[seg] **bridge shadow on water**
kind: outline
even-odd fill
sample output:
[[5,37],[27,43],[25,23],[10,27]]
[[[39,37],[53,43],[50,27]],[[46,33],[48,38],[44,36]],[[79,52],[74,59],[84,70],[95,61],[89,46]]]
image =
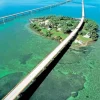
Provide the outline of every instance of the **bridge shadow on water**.
[[[76,39],[77,35],[74,37],[73,38],[69,43],[67,46],[66,44],[66,46],[59,54],[51,63],[52,64],[48,65],[47,69],[44,70],[42,74],[41,74],[35,79],[37,80],[33,82],[24,92],[20,94],[19,99],[20,100],[29,100],[30,98],[34,93],[40,85],[52,70],[57,64],[59,61],[63,56],[69,48],[74,40]],[[83,28],[84,24],[83,22],[83,25],[80,29],[79,31]]]

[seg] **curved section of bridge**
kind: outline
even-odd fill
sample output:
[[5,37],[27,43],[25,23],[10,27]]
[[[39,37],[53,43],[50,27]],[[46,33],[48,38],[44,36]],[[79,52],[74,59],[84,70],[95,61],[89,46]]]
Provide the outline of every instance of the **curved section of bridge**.
[[0,23],[4,23],[5,25],[5,21],[6,22],[19,16],[26,15],[24,14],[29,14],[34,12],[43,10],[54,7],[64,4],[70,1],[71,0],[66,0],[66,1],[54,4],[42,7],[34,9],[29,10],[22,12],[10,15],[6,16],[0,17]]
[[84,15],[85,17],[84,10],[84,1],[82,0],[82,17],[79,23],[75,29],[71,33],[61,44],[60,42],[60,45],[55,48],[41,63],[35,67],[36,68],[32,70],[20,83],[15,86],[15,88],[10,91],[2,100],[13,100],[17,98],[25,89],[25,88],[29,86],[31,82],[32,82],[43,72],[54,59],[56,57],[58,56],[56,55],[60,55],[59,54],[73,38],[75,36],[76,36],[77,33],[82,26],[84,22]]

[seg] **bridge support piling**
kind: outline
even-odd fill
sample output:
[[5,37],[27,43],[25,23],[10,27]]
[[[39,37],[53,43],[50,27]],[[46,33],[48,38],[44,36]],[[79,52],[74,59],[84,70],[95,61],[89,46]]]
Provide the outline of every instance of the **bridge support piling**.
[[32,14],[32,11],[29,12]]
[[51,11],[52,5],[51,7],[50,5],[50,13]]
[[5,24],[5,19],[3,17],[3,24]]

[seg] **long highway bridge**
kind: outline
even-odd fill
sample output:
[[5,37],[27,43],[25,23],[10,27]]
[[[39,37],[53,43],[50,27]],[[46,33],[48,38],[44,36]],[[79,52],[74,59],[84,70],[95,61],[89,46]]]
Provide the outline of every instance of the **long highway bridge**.
[[38,11],[44,10],[50,8],[56,7],[57,6],[62,5],[70,1],[71,0],[66,0],[66,1],[54,4],[42,7],[38,8],[25,11],[13,14],[6,16],[0,17],[0,24],[4,23],[4,24],[9,21],[15,19],[17,17],[21,16],[26,15],[37,12]]
[[30,84],[31,83],[34,81],[36,81],[36,79],[42,72],[43,74],[43,72],[48,66],[55,58],[56,57],[57,57],[64,48],[68,45],[71,40],[73,40],[73,37],[75,37],[82,26],[84,22],[84,15],[85,17],[84,10],[84,0],[82,0],[82,15],[81,19],[79,23],[76,27],[65,40],[60,43],[48,56],[35,67],[25,78],[12,89],[2,100],[14,100],[19,98],[20,94],[24,91],[25,91],[25,90]]

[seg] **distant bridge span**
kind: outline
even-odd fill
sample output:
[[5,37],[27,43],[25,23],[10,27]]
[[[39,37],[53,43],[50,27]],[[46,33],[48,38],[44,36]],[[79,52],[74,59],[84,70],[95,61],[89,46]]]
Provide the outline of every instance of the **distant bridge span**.
[[16,18],[17,17],[27,14],[33,13],[34,12],[43,10],[54,7],[64,4],[70,1],[71,0],[66,0],[66,1],[54,4],[53,4],[46,6],[38,8],[25,11],[13,14],[6,16],[0,17],[0,24],[4,23],[4,24],[8,21]]
[[14,100],[18,98],[21,93],[25,90],[25,88],[29,86],[31,82],[32,82],[43,72],[54,59],[54,58],[58,56],[61,51],[65,48],[68,43],[69,45],[69,42],[73,39],[74,35],[75,37],[77,33],[82,26],[84,22],[84,15],[85,17],[84,10],[84,1],[82,0],[82,16],[80,21],[76,28],[72,31],[74,32],[70,32],[72,33],[61,43],[45,58],[41,63],[40,61],[40,64],[35,67],[25,78],[12,89],[2,100]]

